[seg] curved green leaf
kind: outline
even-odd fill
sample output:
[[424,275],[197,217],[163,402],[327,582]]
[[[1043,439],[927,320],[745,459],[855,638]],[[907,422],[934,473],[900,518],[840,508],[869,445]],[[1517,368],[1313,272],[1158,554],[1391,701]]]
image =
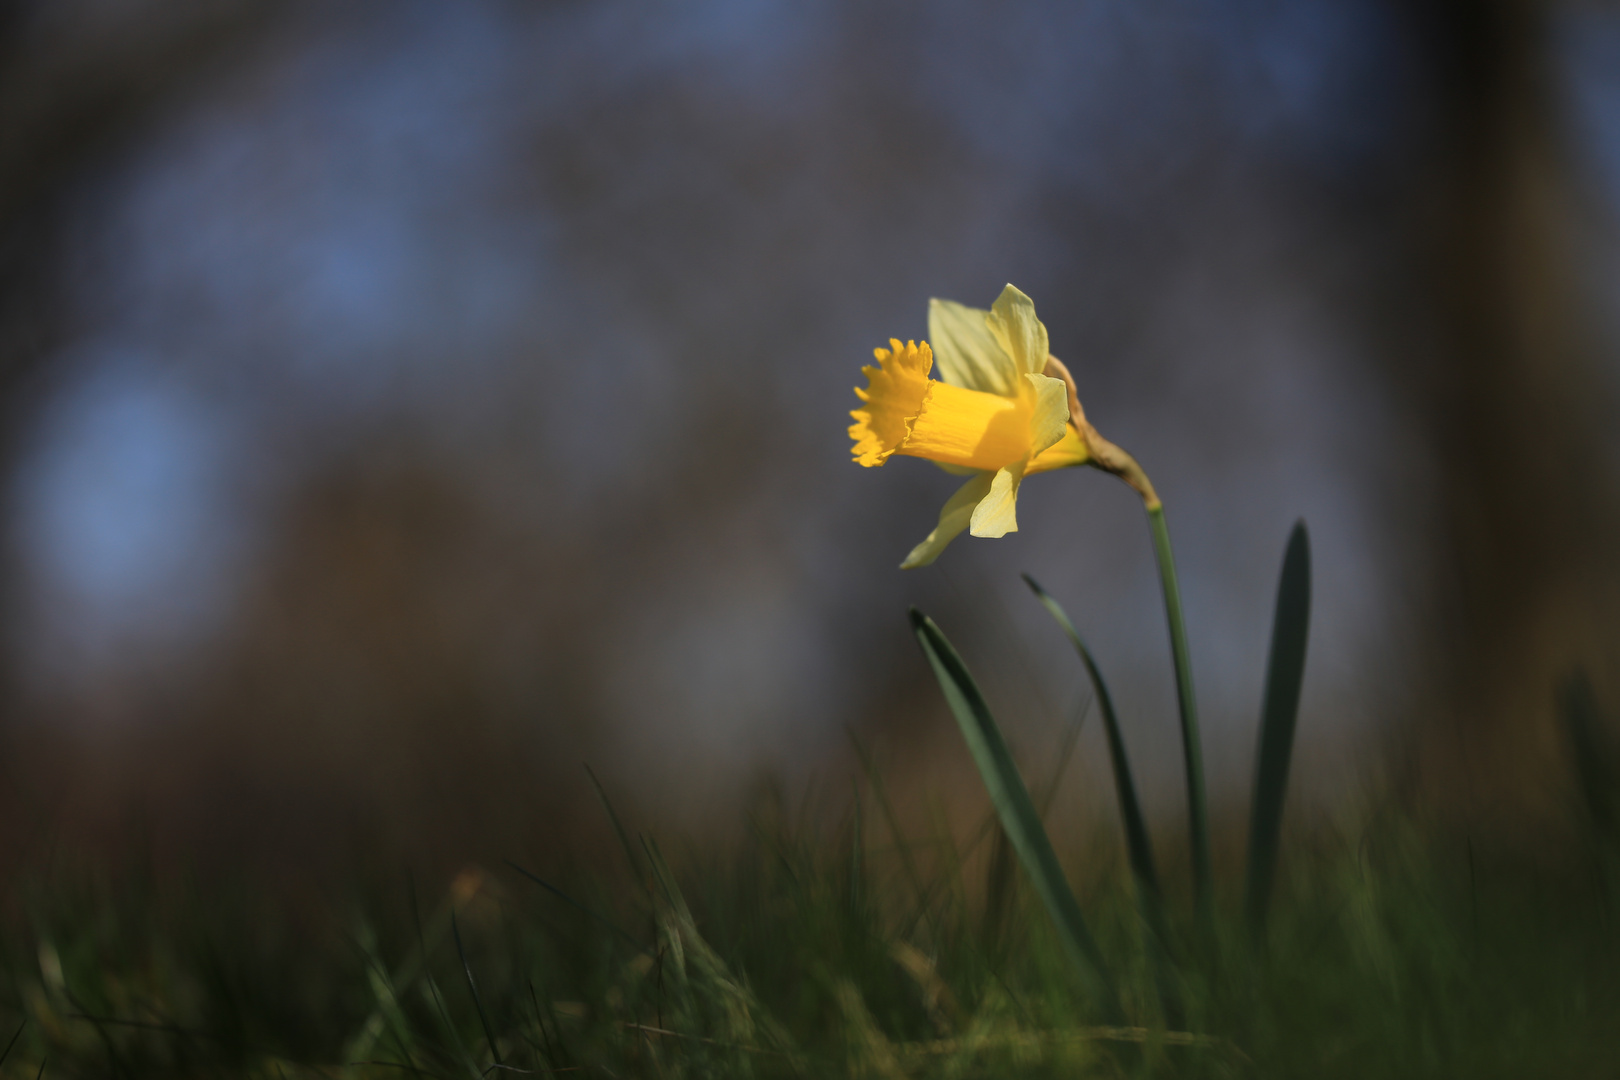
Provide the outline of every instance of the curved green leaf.
[[1311,572],[1308,534],[1303,519],[1295,524],[1288,543],[1278,588],[1257,751],[1251,821],[1245,911],[1252,932],[1257,935],[1263,931],[1278,854],[1280,834],[1306,656],[1311,596]]
[[1061,605],[1027,573],[1022,578],[1074,645],[1093,685],[1105,727],[1121,816],[1126,836],[1128,855],[1133,873],[1143,891],[1157,897],[1160,887],[1149,835],[1141,809],[1121,730],[1109,691],[1091,653]]
[[1122,1007],[1107,968],[1063,873],[1043,825],[1004,738],[963,661],[936,625],[914,607],[909,613],[912,626],[985,783],[1006,834],[1054,922],[1065,947],[1080,970],[1089,974],[1097,983],[1108,1011],[1116,1020],[1123,1017]]
[[1167,1021],[1177,1027],[1184,1021],[1181,998],[1169,960],[1171,940],[1149,834],[1140,805],[1121,730],[1109,691],[1091,652],[1060,604],[1043,589],[1030,574],[1024,573],[1023,579],[1074,645],[1091,681],[1103,718],[1130,864],[1137,883],[1142,914],[1158,943],[1156,953],[1156,976]]

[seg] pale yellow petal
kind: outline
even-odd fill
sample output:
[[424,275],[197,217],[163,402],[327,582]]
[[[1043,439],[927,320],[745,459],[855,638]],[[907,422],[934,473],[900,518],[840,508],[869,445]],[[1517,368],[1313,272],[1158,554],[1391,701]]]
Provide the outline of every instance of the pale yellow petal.
[[1036,317],[1033,301],[1013,285],[1008,284],[992,306],[986,327],[1001,347],[1011,359],[1018,373],[1038,374],[1044,371],[1049,350],[1047,330]]
[[1017,530],[1015,509],[1017,492],[1025,471],[1025,462],[1020,461],[996,471],[988,492],[973,510],[969,529],[973,536],[995,538]]
[[928,536],[909,553],[901,565],[901,569],[910,569],[925,566],[933,562],[953,539],[969,526],[976,507],[992,487],[993,473],[983,472],[968,480],[947,502],[941,512],[937,526]]
[[928,336],[933,348],[939,377],[946,383],[969,389],[1006,396],[1016,396],[1020,391],[1018,379],[1021,372],[990,331],[986,322],[990,312],[936,298],[929,301]]
[[1086,464],[1092,460],[1090,446],[1071,423],[1066,428],[1062,439],[1032,459],[1024,471],[1026,477],[1047,471]]
[[1025,378],[1034,391],[1034,400],[1029,423],[1030,453],[1032,457],[1057,444],[1066,434],[1069,419],[1068,388],[1062,380],[1038,374],[1027,374]]

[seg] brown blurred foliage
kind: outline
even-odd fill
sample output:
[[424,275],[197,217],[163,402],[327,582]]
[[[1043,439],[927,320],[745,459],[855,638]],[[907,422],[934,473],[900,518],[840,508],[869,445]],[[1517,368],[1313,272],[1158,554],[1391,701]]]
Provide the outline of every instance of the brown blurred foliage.
[[[77,377],[73,348],[130,322],[174,350],[157,363],[258,439],[265,507],[228,615],[179,661],[139,650],[53,695],[29,688],[30,556],[15,540],[0,593],[18,628],[4,673],[14,850],[37,851],[43,837],[147,838],[180,860],[341,866],[354,845],[421,860],[589,854],[606,835],[578,763],[604,761],[630,809],[670,828],[716,821],[759,770],[847,770],[843,727],[883,740],[902,787],[939,765],[937,702],[898,619],[908,600],[957,616],[963,641],[994,654],[996,688],[1035,687],[1021,620],[969,622],[998,600],[974,575],[1055,564],[1121,639],[1123,685],[1163,683],[1133,507],[1101,493],[1038,536],[958,556],[960,578],[897,579],[891,564],[930,524],[943,489],[894,470],[856,476],[841,458],[841,415],[863,343],[917,332],[922,297],[984,293],[1024,275],[1078,374],[1115,418],[1096,422],[1156,470],[1194,569],[1245,548],[1242,574],[1191,599],[1234,610],[1258,657],[1279,520],[1334,499],[1245,480],[1249,458],[1304,457],[1281,426],[1244,443],[1262,413],[1348,434],[1311,478],[1351,471],[1346,501],[1372,507],[1391,598],[1359,627],[1404,659],[1393,671],[1331,636],[1327,655],[1352,658],[1318,712],[1381,722],[1392,773],[1407,792],[1489,827],[1559,812],[1568,769],[1551,690],[1578,663],[1615,693],[1616,483],[1609,437],[1611,348],[1586,299],[1597,206],[1560,84],[1559,6],[1520,0],[1342,4],[1363,40],[1347,59],[1323,45],[1300,61],[1344,67],[1343,103],[1265,137],[1243,134],[1257,105],[1221,80],[1226,53],[1180,25],[1174,4],[1038,12],[1009,30],[987,15],[845,2],[802,15],[808,50],[782,59],[754,41],[793,36],[727,8],[640,20],[628,6],[481,4],[466,46],[456,18],[418,6],[9,4],[0,15],[0,449],[18,474],[49,402]],[[491,276],[535,297],[533,315],[483,330],[466,258],[441,239],[389,254],[453,299],[425,314],[396,298],[400,338],[378,333],[349,349],[396,388],[340,409],[321,395],[347,377],[297,312],[298,273],[239,286],[252,305],[232,307],[198,284],[117,294],[116,257],[166,240],[94,238],[174,140],[223,109],[229,132],[275,130],[293,155],[247,185],[268,224],[209,257],[278,270],[276,208],[343,163],[342,125],[320,126],[367,89],[364,60],[391,51],[457,86],[484,62],[501,72],[433,130],[452,143],[458,114],[488,126],[498,166],[402,212],[429,237],[464,234],[546,250],[548,280]],[[1292,288],[1326,309],[1340,377],[1378,405],[1340,404],[1330,380],[1295,400],[1296,368],[1199,335],[1210,321],[1268,320],[1267,298]],[[1189,22],[1242,57],[1300,29],[1266,4],[1209,8]],[[1246,763],[1247,730],[1218,720],[1244,706],[1214,642],[1201,677],[1217,699],[1214,758]],[[1177,281],[1207,281],[1202,315],[1176,312]],[[291,76],[334,52],[344,58],[313,92]],[[1080,45],[1100,25],[1121,54],[1101,61]],[[303,93],[327,103],[289,120],[278,103]],[[723,43],[668,59],[699,26]],[[1386,681],[1372,706],[1342,706],[1359,684]],[[333,230],[369,209],[359,195],[333,213]],[[1018,111],[973,103],[1004,84]],[[1163,686],[1137,694],[1147,715],[1169,700]],[[318,372],[291,375],[309,348]],[[1074,559],[1075,534],[1099,554]]]

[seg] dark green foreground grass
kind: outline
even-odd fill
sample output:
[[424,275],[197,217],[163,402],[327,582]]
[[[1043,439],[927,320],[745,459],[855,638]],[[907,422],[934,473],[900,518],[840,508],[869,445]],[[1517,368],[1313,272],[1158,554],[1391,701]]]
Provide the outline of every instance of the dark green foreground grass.
[[[635,843],[636,874],[548,883],[567,898],[509,866],[466,873],[439,895],[416,897],[404,876],[322,915],[298,914],[255,893],[131,883],[34,886],[4,943],[0,1044],[20,1030],[0,1073],[23,1076],[264,1076],[466,1077],[557,1073],[585,1077],[872,1076],[1597,1077],[1620,1073],[1620,946],[1603,871],[1589,851],[1529,868],[1389,825],[1287,851],[1267,945],[1249,942],[1233,895],[1221,894],[1216,941],[1199,941],[1190,918],[1173,927],[1169,969],[1154,964],[1121,867],[1103,868],[1077,888],[1124,995],[1130,1027],[1105,1027],[1039,908],[991,842],[966,864],[950,844],[896,846],[870,829],[858,849],[849,825],[834,839],[761,826],[745,849],[711,862],[689,857],[674,881],[654,846]],[[1160,985],[1183,1014],[1168,1025]]]

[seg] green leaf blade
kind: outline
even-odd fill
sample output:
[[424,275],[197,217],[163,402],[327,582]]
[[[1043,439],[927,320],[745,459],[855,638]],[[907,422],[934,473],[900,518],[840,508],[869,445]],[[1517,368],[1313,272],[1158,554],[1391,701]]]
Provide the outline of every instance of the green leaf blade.
[[1212,936],[1214,924],[1213,899],[1213,875],[1209,834],[1204,766],[1191,662],[1176,566],[1163,506],[1159,504],[1149,508],[1148,517],[1170,635],[1182,734],[1189,823],[1189,845],[1196,903],[1206,938]]
[[1067,950],[1080,970],[1093,978],[1101,991],[1105,1006],[1116,1021],[1124,1014],[1107,967],[1063,873],[1039,815],[1001,733],[966,666],[935,623],[914,608],[910,613],[911,624],[988,790],[1006,834],[1054,922]]
[[1120,725],[1109,690],[1091,652],[1063,607],[1027,572],[1021,576],[1073,644],[1087,672],[1103,718],[1129,861],[1137,884],[1141,913],[1157,942],[1154,952],[1157,983],[1167,1022],[1178,1028],[1184,1021],[1184,1010],[1170,959],[1171,937],[1149,834],[1136,789]]
[[1281,827],[1306,658],[1311,600],[1311,564],[1308,534],[1303,519],[1294,525],[1285,553],[1276,602],[1257,749],[1245,902],[1246,919],[1256,938],[1263,932],[1278,855]]
[[1029,574],[1024,574],[1023,579],[1075,647],[1091,681],[1105,727],[1116,790],[1131,868],[1142,890],[1156,898],[1160,892],[1159,880],[1149,834],[1139,800],[1121,729],[1109,690],[1091,652],[1061,605]]

